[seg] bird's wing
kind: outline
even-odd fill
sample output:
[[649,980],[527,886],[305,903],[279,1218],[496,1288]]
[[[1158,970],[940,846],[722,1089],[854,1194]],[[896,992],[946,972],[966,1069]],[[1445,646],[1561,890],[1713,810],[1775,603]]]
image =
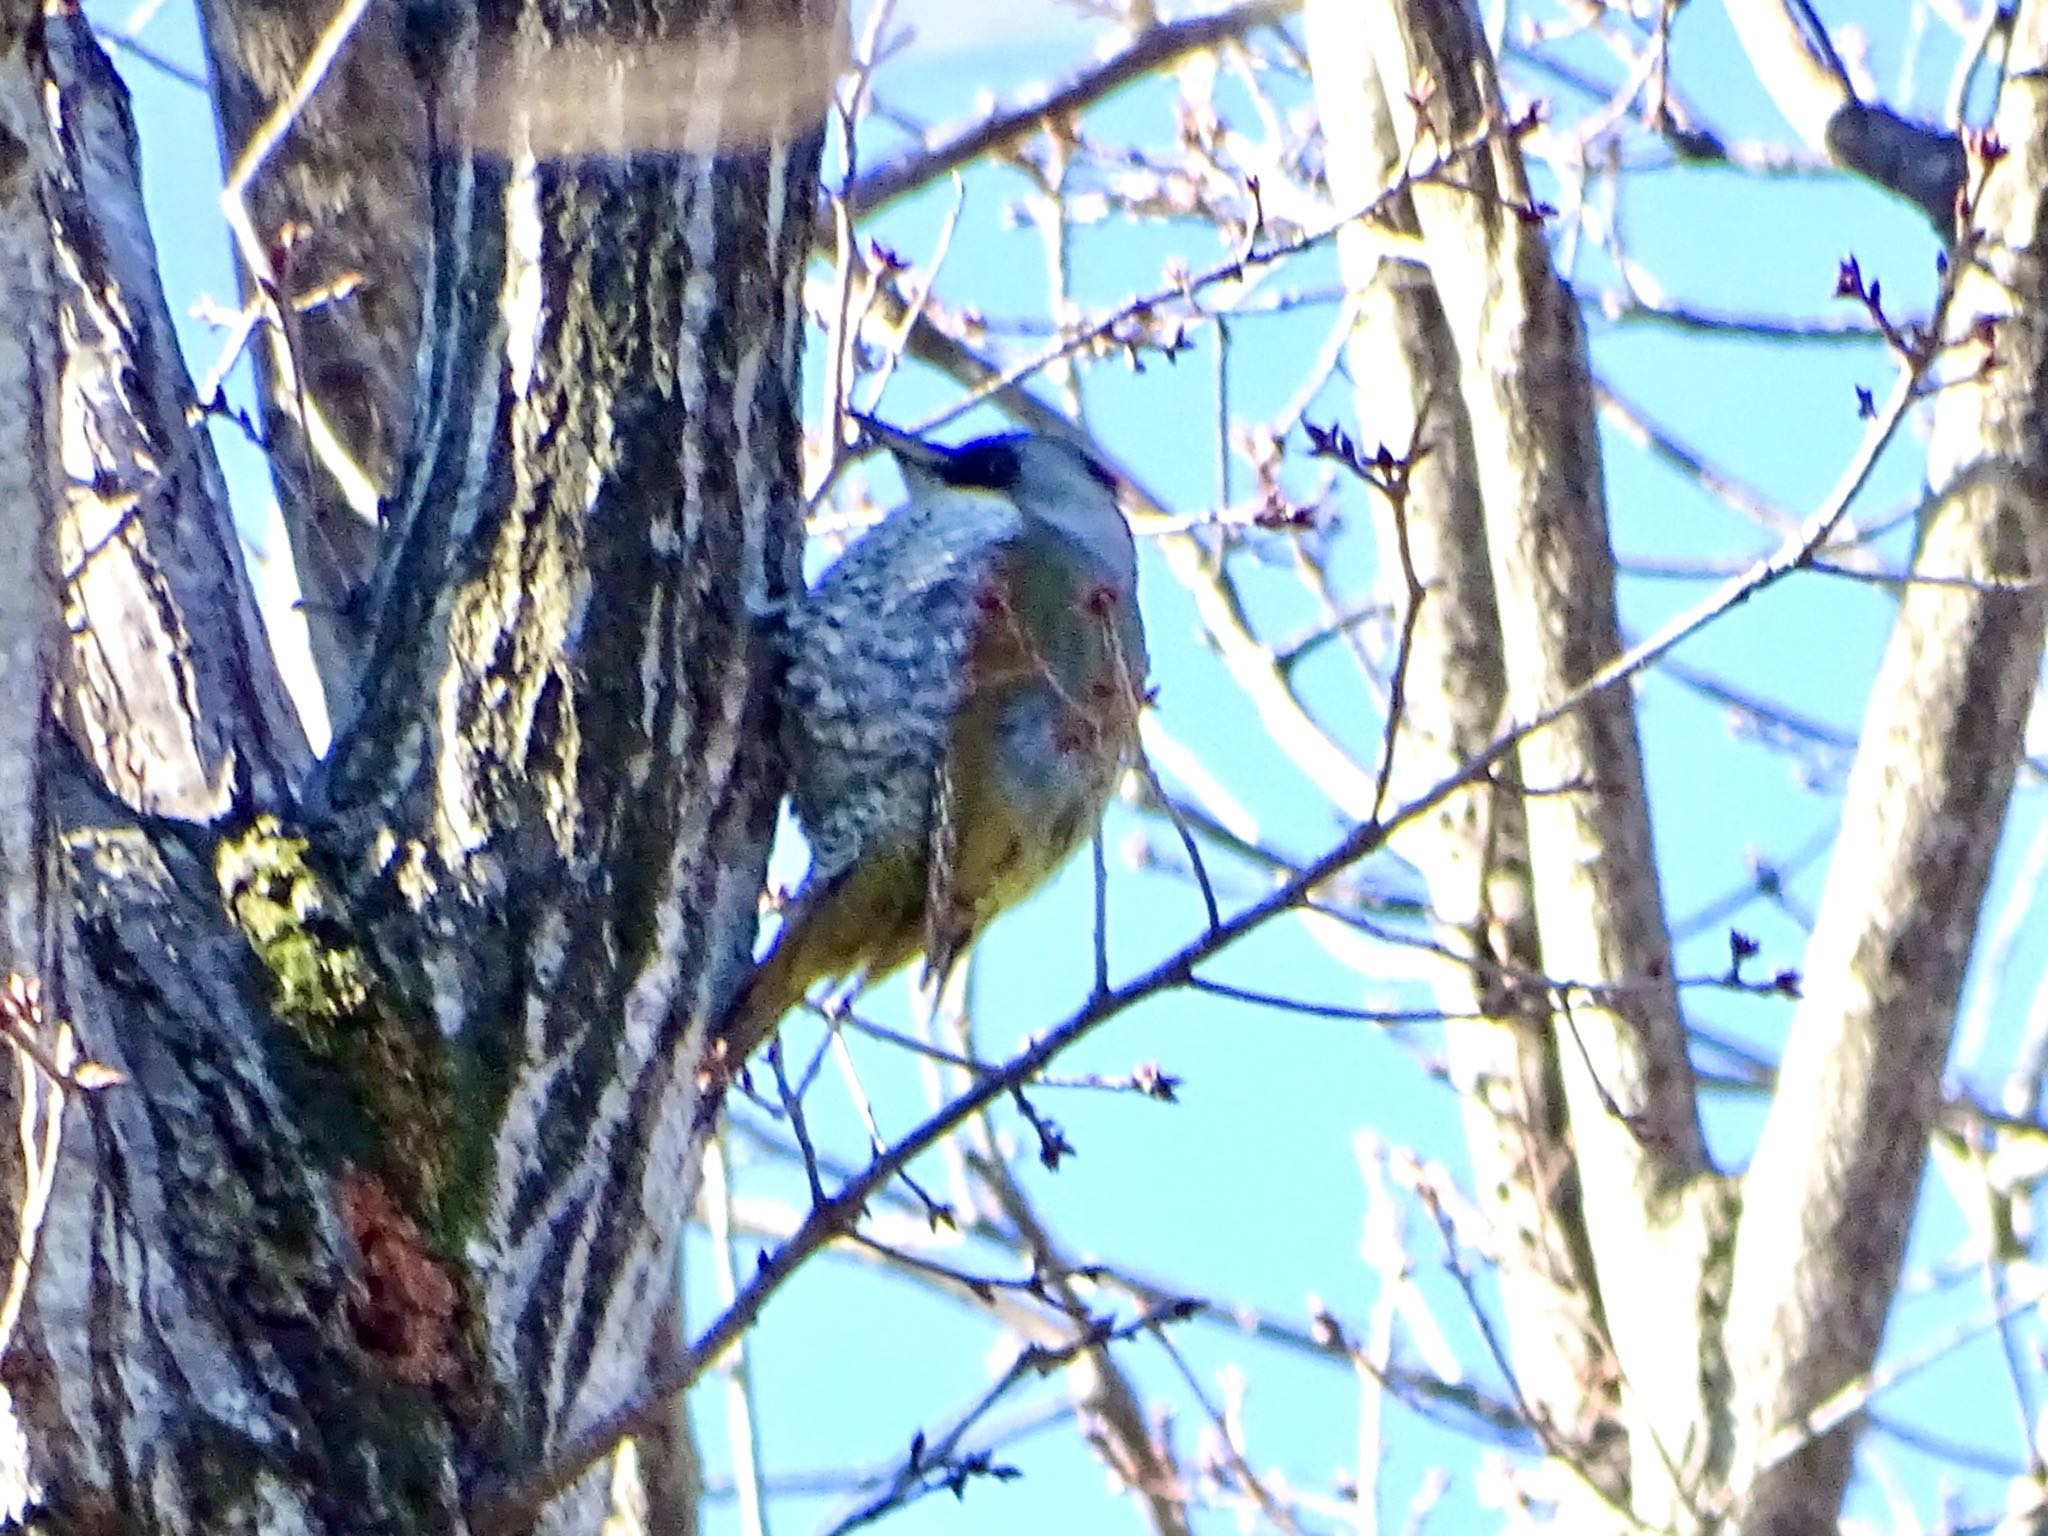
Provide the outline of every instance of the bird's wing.
[[785,716],[792,761],[792,799],[812,849],[812,881],[830,879],[850,867],[864,849],[923,839],[937,773],[961,699],[983,591],[1001,556],[1021,531],[1022,519],[1008,499],[992,492],[952,491],[924,498],[898,512],[849,547],[789,618]]

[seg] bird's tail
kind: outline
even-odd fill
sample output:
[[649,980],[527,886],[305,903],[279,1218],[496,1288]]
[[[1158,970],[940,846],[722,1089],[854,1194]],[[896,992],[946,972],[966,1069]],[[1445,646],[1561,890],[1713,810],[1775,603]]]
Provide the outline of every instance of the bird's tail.
[[819,981],[856,978],[863,984],[883,978],[904,965],[922,947],[922,883],[906,860],[872,859],[817,888],[807,886],[789,905],[772,947],[741,986],[709,1040],[700,1068],[700,1081],[708,1094],[720,1090],[771,1037],[781,1021]]
[[768,955],[755,966],[740,987],[707,1045],[707,1058],[722,1080],[729,1080],[770,1037],[782,1018],[800,1001],[812,978],[799,974],[802,943],[792,943],[798,913],[792,909]]

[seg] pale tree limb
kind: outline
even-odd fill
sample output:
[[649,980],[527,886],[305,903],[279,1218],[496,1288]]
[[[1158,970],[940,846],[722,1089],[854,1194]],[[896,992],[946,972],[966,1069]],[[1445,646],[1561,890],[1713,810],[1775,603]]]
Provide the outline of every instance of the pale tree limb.
[[[343,722],[353,713],[370,614],[361,590],[376,562],[378,500],[391,489],[412,415],[415,363],[428,281],[427,95],[420,82],[427,65],[399,0],[276,6],[252,0],[201,0],[199,9],[225,154],[237,172],[228,189],[247,258],[240,268],[245,297],[265,312],[257,373],[263,430],[328,715]],[[308,308],[296,301],[310,289],[337,295]]]
[[[1427,881],[1437,937],[1463,960],[1442,966],[1434,990],[1444,1013],[1474,1018],[1445,1035],[1477,1188],[1489,1216],[1516,1378],[1551,1440],[1571,1447],[1579,1472],[1611,1498],[1626,1496],[1615,1388],[1566,1135],[1561,1087],[1544,989],[1518,986],[1510,977],[1542,973],[1523,812],[1512,785],[1481,779],[1408,827],[1393,843]],[[1457,346],[1427,270],[1389,260],[1383,242],[1358,225],[1338,234],[1340,260],[1358,317],[1348,353],[1361,444],[1410,445],[1405,498],[1373,506],[1382,570],[1396,576],[1412,565],[1422,596],[1389,591],[1390,599],[1414,605],[1403,714],[1390,725],[1393,782],[1400,799],[1444,778],[1492,740],[1503,714],[1508,687],[1471,424],[1459,389]],[[1402,156],[1360,8],[1351,0],[1311,0],[1305,17],[1333,201],[1361,207],[1400,176]],[[1389,215],[1402,234],[1417,232],[1412,200],[1403,197]]]
[[[2030,0],[2018,12],[1995,132],[2005,154],[1987,167],[1946,333],[1961,342],[1989,318],[1998,366],[1937,394],[1929,476],[1941,499],[1925,535],[1917,573],[1974,581],[1916,584],[1905,590],[1849,784],[1840,837],[1805,970],[1808,984],[1779,1068],[1780,1087],[1748,1180],[1726,1335],[1737,1388],[1737,1479],[1736,1531],[1758,1533],[1832,1523],[1850,1468],[1853,1425],[1832,1429],[1759,1473],[1775,1435],[1871,1367],[1903,1257],[1963,979],[2023,743],[2048,613],[2038,577],[2048,566],[2048,255],[2042,229],[2048,210],[2048,4]],[[1981,360],[1981,344],[1972,341],[1957,366]]]
[[[1698,1298],[1726,1216],[1707,1170],[1654,859],[1631,694],[1609,688],[1520,745],[1535,907],[1545,972],[1631,986],[1601,1007],[1578,1007],[1556,1023],[1575,1037],[1561,1064],[1592,1253],[1601,1275],[1615,1277],[1602,1293],[1629,1416],[1634,1510],[1651,1525],[1678,1524],[1688,1516],[1687,1469],[1710,1460],[1711,1334]],[[1577,303],[1557,279],[1514,136],[1506,128],[1491,58],[1472,6],[1383,0],[1369,8],[1373,52],[1388,100],[1417,104],[1393,120],[1408,153],[1469,140],[1484,123],[1502,127],[1464,160],[1465,190],[1418,183],[1413,194],[1430,266],[1462,362],[1461,392],[1471,425],[1507,663],[1507,706],[1517,720],[1539,718],[1586,680],[1604,673],[1620,650],[1593,395]]]

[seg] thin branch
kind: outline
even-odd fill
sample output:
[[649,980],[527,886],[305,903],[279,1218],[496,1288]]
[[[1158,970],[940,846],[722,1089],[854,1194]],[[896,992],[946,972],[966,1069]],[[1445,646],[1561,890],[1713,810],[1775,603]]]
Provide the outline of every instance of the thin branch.
[[1256,28],[1283,20],[1300,6],[1301,0],[1251,0],[1227,10],[1157,25],[1141,32],[1114,54],[1035,102],[986,116],[914,154],[860,176],[847,190],[844,200],[857,220],[871,216],[889,203],[937,179],[952,174],[1017,142],[1046,122],[1072,116],[1131,83],[1189,55],[1207,52]]

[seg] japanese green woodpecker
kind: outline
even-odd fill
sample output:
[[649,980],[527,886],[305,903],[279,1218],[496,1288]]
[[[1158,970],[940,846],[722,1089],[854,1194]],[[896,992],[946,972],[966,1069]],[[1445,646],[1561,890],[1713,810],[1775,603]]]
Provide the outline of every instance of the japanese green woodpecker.
[[924,954],[926,983],[940,983],[991,917],[1035,890],[1091,835],[1135,749],[1148,658],[1136,594],[1136,551],[1114,474],[1076,445],[1044,436],[1012,433],[946,449],[881,428],[877,431],[902,468],[909,500],[844,552],[781,624],[786,674],[782,715],[794,810],[812,852],[808,875],[788,906],[777,939],[728,1012],[712,1049],[723,1072],[736,1071],[816,982],[834,978],[865,986]]

